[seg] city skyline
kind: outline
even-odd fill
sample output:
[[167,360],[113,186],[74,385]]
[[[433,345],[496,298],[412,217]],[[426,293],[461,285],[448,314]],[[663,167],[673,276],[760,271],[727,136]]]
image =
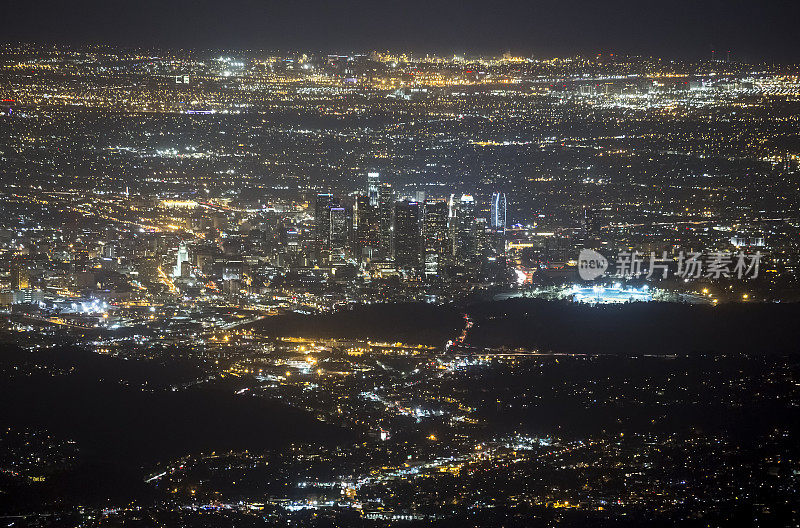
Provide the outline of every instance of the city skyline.
[[[278,6],[283,14],[308,21],[301,38],[323,42],[337,52],[175,49],[159,38],[179,21],[201,34],[209,19],[208,4],[143,5],[132,20],[129,7],[83,2],[43,13],[42,33],[61,23],[74,43],[0,45],[0,506],[0,517],[13,526],[138,527],[546,527],[559,526],[794,527],[800,520],[800,274],[800,71],[789,62],[746,60],[735,50],[678,60],[657,53],[542,56],[524,53],[518,19],[503,34],[498,23],[536,10],[507,4],[482,18],[470,1],[452,18],[448,4],[379,6],[353,14],[343,5],[300,11],[297,5]],[[347,52],[319,26],[351,18],[337,30],[395,13],[394,28],[429,50],[438,44],[427,32],[463,19],[512,44],[501,52],[419,54],[407,41],[392,51]],[[574,22],[574,33],[614,18],[635,37],[653,29],[630,21],[647,14],[614,11],[623,4],[564,4],[552,8]],[[220,31],[197,38],[227,40],[228,25],[252,35],[262,4],[236,3],[213,10]],[[126,22],[118,40],[139,34],[138,46],[74,44],[120,28],[109,17]],[[738,4],[721,33],[736,26],[747,4]],[[675,7],[659,3],[660,23],[669,24]],[[698,34],[684,26],[671,29],[693,45]],[[277,16],[276,40],[295,26]],[[84,8],[95,13],[80,26],[69,26]],[[386,45],[391,46],[392,28],[374,26]],[[162,51],[144,49],[156,39]]]

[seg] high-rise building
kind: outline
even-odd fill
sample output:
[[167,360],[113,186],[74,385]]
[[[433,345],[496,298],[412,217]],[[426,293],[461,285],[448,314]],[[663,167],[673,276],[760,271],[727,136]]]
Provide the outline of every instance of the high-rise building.
[[293,253],[299,252],[300,248],[300,237],[298,229],[294,227],[289,227],[284,230],[284,243],[288,252]]
[[371,199],[367,196],[357,196],[354,203],[353,219],[354,229],[354,252],[357,257],[371,259],[377,254],[380,246],[380,226],[379,207],[371,205]]
[[315,249],[318,260],[326,260],[330,250],[330,233],[331,229],[330,222],[330,208],[336,205],[332,194],[317,194],[314,211],[315,215]]
[[369,200],[369,205],[376,207],[379,205],[380,185],[380,176],[378,172],[369,172],[367,176],[367,196]]
[[395,263],[398,269],[419,269],[421,265],[420,207],[418,202],[405,200],[395,203],[394,226]]
[[103,245],[103,257],[107,259],[112,259],[116,258],[117,254],[117,247],[115,244],[112,243]]
[[229,261],[224,264],[222,278],[226,281],[238,281],[242,279],[244,274],[244,262],[240,261]]
[[449,211],[448,204],[445,200],[433,201],[429,200],[424,203],[423,226],[424,260],[426,276],[436,276],[440,271],[451,259],[452,253],[448,227],[448,219]]
[[192,270],[191,263],[188,259],[180,264],[180,278],[190,278],[192,275]]
[[330,260],[341,263],[344,262],[348,245],[348,216],[345,207],[330,207],[330,232],[329,236],[330,244]]
[[595,210],[587,207],[583,209],[581,217],[581,227],[585,236],[598,234],[599,228],[599,220]]
[[88,270],[90,266],[90,258],[88,248],[81,243],[76,243],[74,246],[72,260],[72,266],[75,272]]
[[28,289],[30,286],[29,270],[22,262],[14,262],[11,266],[11,289],[16,291],[21,290]]
[[182,276],[182,266],[184,262],[189,262],[189,251],[187,246],[183,241],[179,245],[176,264],[174,268],[172,273],[173,277],[178,277]]
[[490,254],[493,249],[489,246],[490,241],[487,235],[488,227],[487,218],[479,217],[473,219],[474,223],[473,230],[475,238],[475,242],[472,257],[479,266],[479,261]]
[[455,196],[451,196],[450,202],[449,221],[449,229],[451,238],[453,245],[452,253],[456,264],[461,265],[465,265],[471,260],[474,255],[476,250],[475,221],[475,204],[472,195],[462,195],[460,199],[456,200]]
[[381,257],[387,258],[393,254],[393,224],[394,202],[394,193],[391,185],[387,183],[383,183],[379,188],[379,225],[380,237],[379,252]]
[[504,232],[507,224],[507,205],[505,192],[494,192],[492,198],[490,216],[490,227],[495,230]]

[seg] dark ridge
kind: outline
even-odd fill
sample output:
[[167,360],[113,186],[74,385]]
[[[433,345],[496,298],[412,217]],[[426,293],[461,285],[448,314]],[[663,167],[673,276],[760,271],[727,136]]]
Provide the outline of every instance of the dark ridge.
[[[237,396],[231,387],[226,384],[174,391],[169,388],[150,390],[129,383],[155,366],[143,361],[93,357],[84,351],[66,347],[48,352],[28,352],[12,346],[0,346],[0,428],[46,431],[58,439],[75,441],[79,452],[80,465],[58,475],[37,493],[59,497],[82,490],[83,495],[72,499],[94,503],[120,499],[120,495],[141,497],[143,476],[156,463],[195,453],[234,450],[262,451],[284,447],[293,442],[307,442],[331,445],[352,440],[346,431],[318,421],[308,414],[280,403],[249,396]],[[24,504],[29,488],[20,488],[14,499]]]
[[382,341],[400,341],[413,344],[442,345],[460,333],[464,325],[463,314],[452,306],[440,306],[421,303],[404,303],[400,304],[385,304],[361,305],[331,313],[308,315],[293,313],[266,318],[251,325],[254,330],[265,335],[279,337],[305,337],[355,339],[372,339]]
[[683,354],[692,353],[737,354],[796,353],[800,348],[800,303],[732,303],[715,306],[663,303],[642,303],[596,306],[531,299],[513,299],[506,301],[478,304],[468,310],[476,323],[468,337],[469,344],[480,347],[487,346],[522,347],[564,353],[615,354]]

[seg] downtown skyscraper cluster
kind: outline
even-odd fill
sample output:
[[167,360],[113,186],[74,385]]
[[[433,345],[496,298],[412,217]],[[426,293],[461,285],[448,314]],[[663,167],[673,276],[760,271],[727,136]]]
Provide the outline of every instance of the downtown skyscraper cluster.
[[314,261],[321,266],[338,266],[349,262],[391,269],[406,277],[442,277],[461,274],[474,275],[485,269],[488,263],[502,264],[505,250],[506,196],[501,192],[494,192],[490,206],[490,219],[484,216],[473,196],[452,194],[445,198],[427,198],[422,192],[411,196],[400,195],[374,171],[368,174],[365,192],[360,192],[343,201],[328,193],[317,194],[314,206]]

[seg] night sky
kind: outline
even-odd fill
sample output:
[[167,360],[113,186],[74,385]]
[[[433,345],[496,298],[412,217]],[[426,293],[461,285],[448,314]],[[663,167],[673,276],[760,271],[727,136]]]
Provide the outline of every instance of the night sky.
[[551,1],[401,0],[390,2],[343,0],[300,0],[281,2],[258,0],[142,0],[138,2],[109,0],[36,0],[28,2],[14,1],[3,8],[3,40],[7,42],[69,43],[78,44],[103,42],[131,46],[186,48],[293,50],[354,52],[376,50],[404,50],[448,53],[500,53],[506,50],[541,57],[579,53],[592,56],[598,53],[639,54],[693,58],[710,57],[712,48],[724,53],[730,50],[733,58],[800,62],[800,46],[796,28],[800,15],[800,2],[767,0],[684,0],[655,2],[648,0],[565,0]]

